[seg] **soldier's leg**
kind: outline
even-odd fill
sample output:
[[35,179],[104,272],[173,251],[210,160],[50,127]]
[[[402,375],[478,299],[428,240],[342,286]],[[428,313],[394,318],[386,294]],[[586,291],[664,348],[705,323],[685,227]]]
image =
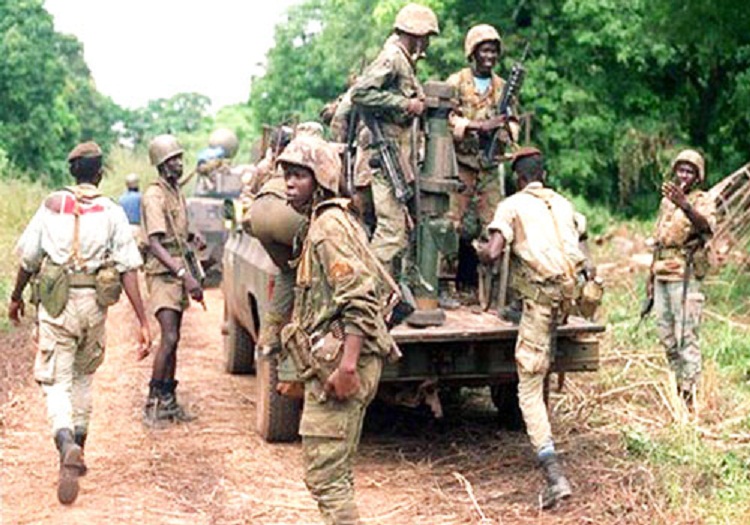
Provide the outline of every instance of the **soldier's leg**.
[[407,235],[406,208],[396,199],[390,184],[380,173],[375,173],[371,185],[376,218],[376,223],[370,246],[374,254],[385,267],[395,275],[399,274],[400,268],[393,268],[393,261],[402,255],[407,245]]
[[685,397],[691,401],[698,383],[702,368],[702,358],[699,343],[699,329],[703,308],[705,301],[705,297],[700,291],[699,284],[694,281],[690,283],[685,303],[685,325],[683,330],[682,323],[683,317],[681,312],[682,308],[682,297],[680,297],[680,315],[676,325],[676,332],[681,340],[678,347],[679,359],[679,371],[677,377],[678,386]]
[[654,283],[654,309],[656,320],[657,333],[660,341],[665,350],[670,367],[676,372],[677,368],[677,349],[678,341],[675,332],[675,312],[673,309],[673,283],[666,281],[656,279]]
[[552,317],[557,313],[550,307],[525,299],[523,306],[523,312],[520,324],[515,356],[519,378],[518,394],[519,403],[530,440],[536,451],[539,464],[543,468],[546,480],[546,487],[541,494],[542,506],[548,508],[555,505],[559,500],[567,498],[572,494],[570,484],[564,475],[555,450],[547,409],[544,399],[544,382],[550,366],[550,352]]
[[497,169],[479,173],[477,188],[477,210],[481,228],[480,234],[483,234],[485,229],[492,222],[497,207],[502,199],[503,193]]
[[305,401],[300,428],[302,437],[305,483],[316,501],[325,523],[339,525],[352,525],[360,523],[358,510],[355,502],[352,463],[359,441],[366,407],[374,397],[382,368],[382,358],[374,356],[362,356],[358,365],[362,387],[358,395],[351,399],[343,402],[329,400],[321,404],[315,396],[315,386],[311,383],[306,384]]

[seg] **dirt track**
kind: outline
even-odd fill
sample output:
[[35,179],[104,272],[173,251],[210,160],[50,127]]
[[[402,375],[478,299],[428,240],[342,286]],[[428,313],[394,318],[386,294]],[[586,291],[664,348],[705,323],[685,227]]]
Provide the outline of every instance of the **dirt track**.
[[[178,362],[181,399],[200,417],[195,422],[152,431],[141,425],[140,413],[149,377],[149,362],[136,363],[129,331],[136,325],[129,307],[122,303],[110,310],[107,358],[96,377],[94,414],[86,451],[89,474],[82,479],[80,497],[72,507],[59,506],[55,496],[57,457],[47,427],[43,396],[28,374],[32,351],[13,334],[3,337],[1,359],[5,364],[24,356],[2,376],[0,423],[2,438],[1,523],[307,524],[319,523],[315,507],[302,482],[299,444],[267,445],[253,431],[255,416],[255,378],[248,376],[229,376],[223,372],[220,326],[222,307],[220,291],[208,291],[208,313],[194,307],[187,313]],[[499,431],[487,397],[471,391],[459,404],[447,408],[447,422],[439,425],[421,411],[403,411],[374,407],[368,420],[356,470],[357,493],[364,524],[378,524],[565,523],[656,523],[669,517],[655,515],[652,475],[634,464],[625,466],[618,436],[580,427],[570,414],[558,413],[556,431],[577,497],[553,512],[539,513],[534,493],[542,484],[524,435]],[[553,405],[565,405],[563,396],[555,395]],[[577,384],[585,388],[585,377]]]

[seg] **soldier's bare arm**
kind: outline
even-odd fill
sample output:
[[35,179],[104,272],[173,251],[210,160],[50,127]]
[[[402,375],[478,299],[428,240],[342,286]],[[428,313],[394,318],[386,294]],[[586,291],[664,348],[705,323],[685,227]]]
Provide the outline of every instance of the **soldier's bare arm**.
[[137,359],[141,360],[148,356],[152,345],[152,339],[148,322],[138,284],[137,271],[131,270],[121,274],[121,279],[124,290],[132,306],[140,325],[140,330],[138,338]]
[[23,300],[23,292],[33,274],[20,266],[19,267],[16,278],[14,289],[11,295],[11,299],[8,309],[8,316],[15,326],[20,323],[20,318],[24,316],[25,312],[25,304]]
[[712,231],[708,218],[703,215],[694,208],[689,202],[684,192],[680,186],[670,181],[666,181],[662,186],[662,193],[664,197],[668,199],[681,209],[695,229],[697,234],[702,235],[710,235]]
[[479,243],[477,249],[477,254],[481,262],[485,264],[490,264],[498,260],[502,253],[505,247],[505,240],[502,234],[497,231],[491,231],[489,242],[483,243]]

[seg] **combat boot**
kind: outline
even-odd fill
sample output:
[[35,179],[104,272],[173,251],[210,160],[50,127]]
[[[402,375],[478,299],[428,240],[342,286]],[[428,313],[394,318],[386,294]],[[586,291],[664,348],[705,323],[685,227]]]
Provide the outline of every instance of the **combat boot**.
[[164,418],[179,422],[191,422],[197,418],[185,410],[184,407],[177,402],[176,393],[176,388],[179,383],[177,380],[165,380],[163,389],[160,398],[160,408],[159,412]]
[[153,426],[168,418],[160,417],[161,396],[164,385],[163,381],[152,379],[149,384],[149,393],[143,411],[143,423],[149,426]]
[[82,465],[81,476],[85,476],[87,472],[87,467],[85,464],[84,452],[86,439],[87,439],[87,430],[83,427],[75,427],[74,432],[74,440],[77,445],[81,448],[81,461]]
[[68,428],[58,430],[55,435],[55,443],[60,455],[60,468],[57,493],[58,499],[62,504],[68,505],[73,503],[77,498],[79,491],[79,484],[78,479],[85,467],[83,463],[82,452],[80,446],[76,444],[73,432]]
[[541,500],[542,508],[547,509],[551,508],[560,500],[566,499],[572,495],[572,490],[568,481],[564,475],[556,454],[554,453],[543,458],[540,462],[544,472],[547,485],[541,494]]

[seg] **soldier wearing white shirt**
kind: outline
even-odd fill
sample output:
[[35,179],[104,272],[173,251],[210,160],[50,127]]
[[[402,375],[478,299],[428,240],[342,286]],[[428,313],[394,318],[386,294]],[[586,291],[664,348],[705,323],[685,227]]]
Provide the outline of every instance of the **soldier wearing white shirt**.
[[86,142],[75,147],[68,156],[70,172],[76,179],[76,184],[54,192],[46,198],[19,239],[17,246],[20,264],[9,308],[9,317],[17,325],[24,312],[23,290],[34,275],[38,278],[40,303],[38,307],[39,337],[33,375],[44,391],[54,440],[60,454],[60,471],[58,485],[58,500],[65,505],[75,501],[79,489],[78,478],[86,472],[83,454],[92,408],[92,376],[104,359],[105,343],[105,326],[107,307],[116,302],[123,287],[140,322],[138,358],[145,357],[152,342],[139,290],[136,271],[143,264],[122,207],[102,195],[97,188],[102,176],[102,151],[96,143]]

